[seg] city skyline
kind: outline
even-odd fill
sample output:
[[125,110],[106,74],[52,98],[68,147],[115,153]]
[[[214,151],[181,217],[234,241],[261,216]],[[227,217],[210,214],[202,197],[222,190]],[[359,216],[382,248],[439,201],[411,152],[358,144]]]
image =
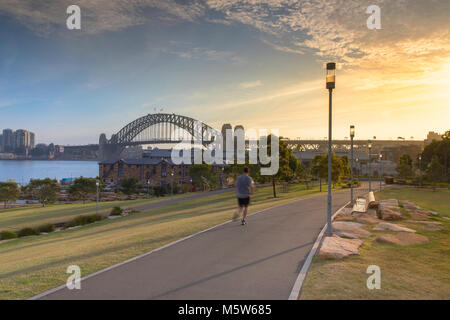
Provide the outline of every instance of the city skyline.
[[[131,1],[120,5],[104,0],[93,3],[79,2],[82,13],[82,30],[67,30],[66,23],[68,1],[61,1],[49,7],[30,1],[11,1],[0,3],[0,33],[4,49],[0,53],[1,68],[0,75],[0,128],[25,127],[39,135],[37,143],[74,144],[97,143],[99,134],[105,132],[108,137],[136,118],[163,108],[163,112],[187,115],[219,129],[224,122],[254,128],[279,129],[281,136],[323,139],[327,134],[327,95],[324,77],[324,62],[336,61],[338,66],[334,106],[334,139],[348,137],[349,125],[356,125],[356,139],[396,139],[400,137],[424,140],[429,131],[446,132],[450,113],[447,102],[450,94],[439,87],[450,84],[450,23],[447,17],[450,7],[448,1],[433,1],[433,7],[427,1],[378,1],[374,3],[355,1],[329,1],[325,7],[321,1],[282,2],[268,1],[258,4],[245,1],[207,1],[195,2]],[[365,9],[373,3],[381,7],[382,30],[367,30]]]

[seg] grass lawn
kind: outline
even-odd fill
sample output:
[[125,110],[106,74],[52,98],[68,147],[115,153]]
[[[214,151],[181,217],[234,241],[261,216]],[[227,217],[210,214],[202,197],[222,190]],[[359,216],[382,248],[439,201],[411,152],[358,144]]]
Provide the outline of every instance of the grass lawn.
[[[408,216],[398,224],[417,230],[417,234],[426,235],[429,239],[429,243],[407,246],[400,246],[375,242],[376,234],[382,234],[372,231],[372,236],[364,241],[360,249],[360,256],[351,256],[342,260],[325,260],[315,257],[305,281],[301,294],[300,299],[450,299],[450,221],[443,219],[443,216],[450,216],[450,190],[441,190],[434,192],[428,189],[408,188],[390,188],[376,195],[377,199],[384,199],[395,198],[401,200],[410,200],[424,208],[439,212],[440,216],[428,220],[441,222],[444,228],[440,231],[427,231],[423,226],[407,222],[412,219]],[[370,275],[365,273],[368,265],[378,265],[381,270],[381,289],[368,290],[366,286],[367,279]],[[370,231],[373,225],[365,228]]]
[[[229,220],[236,206],[235,194],[231,192],[181,202],[137,213],[117,219],[109,219],[74,229],[56,232],[45,235],[27,237],[0,243],[0,299],[20,299],[27,298],[64,283],[67,279],[66,268],[73,264],[80,265],[83,276],[159,247],[163,245],[220,223]],[[249,210],[250,213],[266,208],[318,193],[318,187],[306,191],[304,185],[292,185],[287,192],[281,192],[282,188],[278,188],[278,199],[272,199],[272,187],[259,188],[252,199],[252,205]],[[30,225],[22,211],[20,223]],[[42,212],[51,216],[51,208],[43,208]],[[31,211],[29,215],[40,215],[39,211]],[[78,207],[77,215],[85,212]],[[76,209],[67,205],[68,212]],[[64,215],[64,209],[59,207],[60,214]]]
[[[70,204],[56,204],[43,207],[36,206],[28,207],[22,207],[7,209],[0,209],[0,231],[6,230],[13,231],[26,227],[36,227],[48,223],[52,223],[70,220],[75,217],[80,215],[95,214],[96,210],[96,202],[88,202],[85,204],[80,203]],[[159,197],[161,198],[156,198],[133,200],[99,202],[99,214],[110,212],[114,206],[119,206],[123,208],[127,208],[131,207],[170,199],[170,197]],[[180,195],[176,195],[173,197],[183,197],[190,194],[181,194]]]

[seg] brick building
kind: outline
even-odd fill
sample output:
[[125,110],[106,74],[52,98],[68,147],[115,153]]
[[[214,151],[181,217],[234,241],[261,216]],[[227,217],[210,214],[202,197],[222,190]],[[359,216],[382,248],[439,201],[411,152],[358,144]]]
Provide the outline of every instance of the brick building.
[[140,184],[154,186],[161,186],[170,185],[172,178],[174,184],[190,183],[189,169],[189,165],[175,165],[171,160],[161,159],[140,158],[138,159],[107,160],[99,163],[99,176],[104,183],[109,183],[120,184],[121,180],[125,178],[135,178]]

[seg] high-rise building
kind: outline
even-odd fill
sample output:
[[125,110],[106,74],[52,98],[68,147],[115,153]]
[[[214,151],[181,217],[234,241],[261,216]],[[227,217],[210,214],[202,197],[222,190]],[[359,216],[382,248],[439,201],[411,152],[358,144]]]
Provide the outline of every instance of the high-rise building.
[[30,132],[30,147],[33,148],[35,147],[36,143],[35,138],[35,134],[32,132]]
[[14,133],[12,129],[4,129],[3,132],[2,136],[3,136],[2,140],[2,144],[3,148],[2,148],[4,152],[9,152],[13,151],[14,147]]

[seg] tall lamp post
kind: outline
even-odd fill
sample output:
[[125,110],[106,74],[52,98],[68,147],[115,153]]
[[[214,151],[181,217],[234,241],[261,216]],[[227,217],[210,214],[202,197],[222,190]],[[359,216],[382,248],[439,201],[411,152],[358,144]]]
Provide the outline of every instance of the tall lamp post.
[[350,177],[351,195],[351,203],[353,203],[353,141],[355,133],[355,129],[354,125],[351,125],[350,128],[351,147],[351,156],[350,171],[351,177]]
[[371,154],[372,144],[370,140],[369,141],[368,145],[369,151],[368,167],[369,183],[369,192],[371,192],[372,191],[371,186]]
[[383,174],[383,169],[382,158],[383,156],[380,152],[379,156],[380,170],[381,174],[380,179],[380,191],[382,190],[382,186]]
[[327,235],[331,236],[332,232],[331,219],[331,207],[332,203],[331,188],[331,183],[332,177],[331,173],[332,161],[332,92],[335,87],[336,65],[333,61],[332,63],[327,63],[326,68],[326,87],[329,91],[329,113],[328,148],[328,186],[327,209]]
[[96,180],[96,213],[98,216],[98,209],[99,193],[99,180]]

